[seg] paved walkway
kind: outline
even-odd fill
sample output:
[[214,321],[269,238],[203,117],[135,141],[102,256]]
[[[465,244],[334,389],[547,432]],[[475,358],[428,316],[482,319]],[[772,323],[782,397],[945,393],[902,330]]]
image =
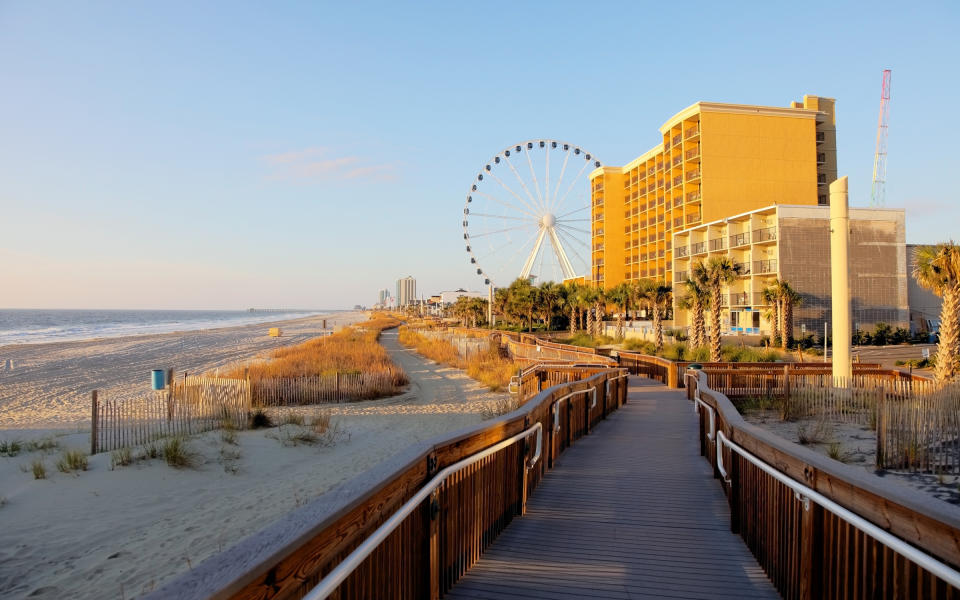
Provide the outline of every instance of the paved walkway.
[[719,483],[712,479],[712,468],[699,454],[697,418],[683,393],[637,377],[630,377],[629,403],[599,424],[592,434],[578,441],[560,457],[557,468],[550,472],[528,501],[528,514],[514,521],[445,598],[454,600],[551,598],[561,600],[615,598],[778,598],[776,591],[739,537],[730,533],[728,505]]

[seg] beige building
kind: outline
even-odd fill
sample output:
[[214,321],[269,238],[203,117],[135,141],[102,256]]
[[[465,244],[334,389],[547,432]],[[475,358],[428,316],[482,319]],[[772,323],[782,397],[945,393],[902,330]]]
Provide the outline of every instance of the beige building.
[[[695,263],[713,255],[725,254],[741,265],[741,276],[723,292],[722,322],[726,334],[770,335],[771,326],[762,292],[776,279],[786,280],[803,298],[803,303],[794,310],[794,337],[806,334],[821,335],[831,317],[830,238],[829,206],[772,205],[674,233],[672,270],[675,295],[683,296],[682,283]],[[894,327],[907,327],[909,319],[907,261],[904,224],[905,214],[901,209],[850,208],[850,285],[854,328],[872,330],[875,323],[884,322]],[[689,312],[675,309],[675,325],[689,326]]]

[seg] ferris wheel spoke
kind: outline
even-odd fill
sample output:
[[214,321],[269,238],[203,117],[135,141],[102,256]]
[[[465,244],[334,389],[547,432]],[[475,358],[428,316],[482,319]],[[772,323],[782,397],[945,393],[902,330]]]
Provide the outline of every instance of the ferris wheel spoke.
[[[542,243],[543,236],[543,228],[538,228],[537,232],[532,236],[522,245],[516,251],[504,264],[503,270],[507,269],[510,265],[514,264],[515,260],[522,255],[521,253],[525,251],[527,246],[530,242],[534,242],[532,248],[535,252],[539,250],[538,246]],[[522,269],[521,271],[521,277],[522,275]]]
[[532,225],[520,225],[516,226],[477,234],[468,234],[470,240],[474,239],[495,234],[511,231],[530,228]]
[[564,229],[588,235],[590,235],[590,231],[581,229],[567,225],[563,225],[557,224],[557,227],[560,227]]
[[526,157],[538,200],[540,209],[544,211],[546,210],[546,205],[541,195],[538,180],[534,169],[532,163],[529,150],[525,148],[524,153]]
[[571,223],[586,222],[590,222],[590,219],[584,218],[580,219],[557,219],[556,223],[561,224]]
[[583,206],[576,209],[570,211],[562,215],[557,216],[556,218],[558,222],[568,216],[581,211],[587,210],[591,207],[587,206]]
[[527,222],[532,223],[536,223],[538,219],[531,217],[515,217],[503,215],[498,215],[483,213],[478,213],[472,212],[467,216],[471,217],[478,216],[488,218],[492,218],[508,220],[515,220]]
[[545,161],[546,165],[545,172],[545,176],[544,205],[545,209],[549,209],[550,189],[550,148],[551,144],[547,143],[545,147]]
[[581,176],[586,168],[590,164],[587,160],[581,168],[577,174],[570,183],[562,199],[556,205],[557,209],[558,208],[563,205],[570,193]]
[[485,192],[478,190],[474,192],[474,193],[490,199],[490,200],[508,208],[519,211],[530,216],[535,220],[539,219],[536,214],[527,210],[499,199]]
[[565,156],[558,180],[555,185],[554,196],[550,201],[548,209],[549,208],[552,212],[561,188],[566,169],[569,159],[572,153],[569,150],[565,151]]
[[532,211],[537,212],[540,210],[535,199],[534,198],[525,182],[508,157],[504,156],[505,161],[515,176],[530,200],[528,206]]
[[522,205],[526,207],[525,211],[534,216],[536,216],[537,210],[532,204],[528,203],[519,196],[513,189],[508,186],[498,177],[492,171],[488,174],[495,179],[505,190],[518,200]]

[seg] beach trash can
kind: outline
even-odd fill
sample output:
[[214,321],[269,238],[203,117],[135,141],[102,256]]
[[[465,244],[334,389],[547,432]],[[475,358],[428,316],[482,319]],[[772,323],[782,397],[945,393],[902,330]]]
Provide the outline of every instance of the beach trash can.
[[281,337],[282,332],[281,332],[280,328],[270,328],[269,331],[269,336],[272,337]]
[[152,383],[152,390],[163,390],[165,387],[165,371],[161,369],[152,369],[152,375],[151,379]]
[[689,365],[688,364],[688,369],[698,370],[702,370],[703,368],[702,364],[697,363],[693,363]]

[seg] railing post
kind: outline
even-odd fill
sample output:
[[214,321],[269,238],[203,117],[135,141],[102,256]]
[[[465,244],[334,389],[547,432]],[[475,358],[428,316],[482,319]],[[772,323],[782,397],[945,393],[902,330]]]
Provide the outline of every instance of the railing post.
[[799,599],[804,600],[813,600],[821,597],[823,542],[823,508],[806,498],[802,498],[803,508],[800,526],[801,545],[800,550],[800,590]]
[[[728,486],[729,490],[728,497],[729,506],[731,517],[730,524],[731,532],[735,534],[740,534],[741,481],[740,462],[736,453],[731,450],[730,455],[730,466],[728,470],[729,482]],[[719,443],[719,436],[715,435],[714,443],[717,445],[717,452],[723,452],[723,444]]]
[[[527,464],[528,456],[530,448],[530,437],[524,438],[523,450],[520,454],[519,467],[519,478],[520,480],[518,490],[519,494],[518,503],[517,514],[521,516],[526,514],[526,506],[528,491]],[[529,416],[524,419],[524,430],[529,429],[531,425]]]
[[[438,600],[440,596],[441,572],[439,549],[440,542],[439,536],[440,501],[438,488],[431,495],[427,504],[427,518],[429,526],[427,538],[429,567],[428,572],[428,587],[430,600]],[[428,481],[435,475],[438,469],[436,452],[431,452],[427,458],[427,477]]]
[[91,455],[95,455],[98,450],[98,446],[97,442],[98,436],[98,391],[94,389],[91,393]]
[[784,365],[784,401],[789,403],[790,397],[790,370],[789,365]]

